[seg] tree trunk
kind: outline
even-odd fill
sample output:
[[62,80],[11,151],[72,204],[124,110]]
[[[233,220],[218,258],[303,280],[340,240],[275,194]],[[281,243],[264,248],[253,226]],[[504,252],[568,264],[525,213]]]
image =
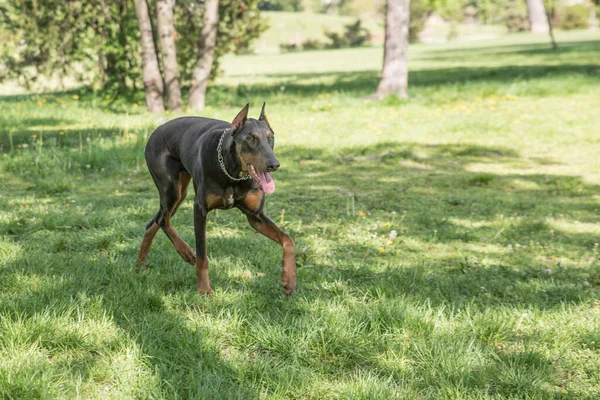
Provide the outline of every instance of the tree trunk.
[[554,16],[554,10],[555,12],[554,5],[554,1],[552,1],[550,11],[546,13],[547,19],[547,21],[549,29],[549,33],[551,41],[552,47],[554,50],[558,50],[558,46],[554,36],[554,32],[552,22],[552,20]]
[[147,0],[134,0],[135,8],[140,30],[142,52],[143,70],[143,79],[145,90],[147,107],[149,112],[156,113],[160,113],[164,112],[163,94],[164,90],[164,86],[159,67],[158,59],[153,37],[150,15]]
[[382,98],[390,94],[396,94],[403,98],[407,98],[408,72],[408,64],[407,66],[408,53],[410,0],[388,0],[386,14],[386,31],[384,49],[384,59],[381,79],[374,97],[377,98]]
[[596,12],[596,8],[594,5],[597,3],[592,3],[592,9],[588,22],[589,22],[589,26],[588,30],[593,31],[597,31],[599,28],[599,22],[597,18]]
[[530,25],[530,29],[532,33],[549,33],[549,27],[544,5],[543,0],[526,0],[527,6],[528,17]]
[[157,0],[158,31],[164,71],[165,82],[165,86],[167,97],[167,104],[170,111],[181,111],[181,92],[179,84],[178,64],[177,64],[175,44],[175,32],[173,20],[173,12],[170,0]]
[[214,52],[217,38],[218,16],[218,6],[219,0],[205,0],[205,10],[203,18],[203,26],[201,31],[200,44],[200,53],[193,72],[192,84],[190,89],[189,104],[192,109],[198,110],[202,110],[205,105],[206,92],[214,57]]

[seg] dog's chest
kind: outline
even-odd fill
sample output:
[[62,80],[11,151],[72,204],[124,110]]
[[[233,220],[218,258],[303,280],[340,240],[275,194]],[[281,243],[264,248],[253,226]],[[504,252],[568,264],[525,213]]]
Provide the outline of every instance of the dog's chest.
[[207,197],[207,203],[208,209],[229,209],[233,207],[235,203],[233,190],[230,186],[218,194],[209,194]]
[[233,192],[231,191],[225,195],[223,199],[224,200],[225,208],[228,209],[233,207],[234,205],[234,201]]

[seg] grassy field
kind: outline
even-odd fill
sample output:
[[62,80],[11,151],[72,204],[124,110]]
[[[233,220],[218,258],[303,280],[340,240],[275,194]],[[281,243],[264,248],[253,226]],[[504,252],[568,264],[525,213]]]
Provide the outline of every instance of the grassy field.
[[[600,398],[600,135],[600,35],[559,34],[560,49],[554,53],[539,37],[517,36],[489,42],[411,47],[410,100],[367,101],[376,86],[382,50],[364,49],[228,58],[223,62],[226,73],[211,90],[205,115],[230,120],[248,100],[256,117],[263,98],[277,138],[276,152],[283,168],[274,175],[278,190],[267,198],[266,212],[295,239],[298,251],[298,291],[288,298],[278,288],[281,248],[255,233],[238,211],[214,212],[209,216],[208,241],[213,297],[197,295],[194,269],[180,259],[165,235],[159,234],[149,255],[150,270],[139,274],[133,269],[144,226],[158,208],[156,191],[144,164],[143,147],[151,130],[174,115],[153,116],[143,112],[143,94],[113,100],[91,90],[0,97],[0,398],[155,398],[252,399],[530,398],[591,399]],[[188,198],[173,221],[187,243],[193,243],[192,202]]]
[[[308,39],[317,40],[324,42],[330,42],[324,34],[325,30],[342,33],[345,25],[355,22],[357,17],[328,14],[320,14],[309,12],[278,12],[262,12],[268,22],[269,27],[253,45],[254,52],[258,54],[271,54],[280,52],[279,44],[300,43]],[[454,41],[482,40],[501,36],[507,34],[504,26],[477,25],[457,24],[456,29],[456,37]],[[384,22],[380,15],[373,15],[360,18],[364,27],[368,29],[372,36],[371,43],[377,46],[382,46],[385,37],[384,28]],[[450,24],[446,23],[438,26],[432,27],[426,36],[429,41],[441,42],[446,41],[450,30]]]
[[[318,40],[328,42],[323,30],[328,30],[340,33],[344,31],[344,25],[355,22],[357,17],[322,14],[317,14],[309,12],[281,12],[264,12],[263,14],[267,19],[269,27],[254,44],[254,50],[258,53],[279,53],[279,44],[287,44],[291,42],[301,42],[307,39]],[[378,38],[384,36],[384,27],[382,18],[363,18],[362,20],[364,25],[372,34]],[[382,42],[380,38],[377,42]]]

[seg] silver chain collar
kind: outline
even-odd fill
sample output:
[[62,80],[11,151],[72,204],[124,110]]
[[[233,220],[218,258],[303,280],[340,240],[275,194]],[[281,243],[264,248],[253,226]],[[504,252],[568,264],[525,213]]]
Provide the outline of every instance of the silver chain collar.
[[221,168],[227,177],[234,181],[242,181],[247,180],[253,178],[249,174],[240,178],[236,178],[230,175],[227,170],[225,165],[224,160],[222,153],[222,146],[225,135],[227,133],[227,129],[225,129],[221,135],[218,145],[217,150],[218,156],[218,160]]

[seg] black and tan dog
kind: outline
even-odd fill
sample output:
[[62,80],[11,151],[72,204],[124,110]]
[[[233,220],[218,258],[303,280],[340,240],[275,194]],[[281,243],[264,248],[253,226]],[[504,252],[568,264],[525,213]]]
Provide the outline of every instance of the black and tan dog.
[[[138,268],[145,267],[145,262],[153,239],[159,228],[163,230],[184,260],[196,266],[199,292],[210,294],[212,291],[208,274],[208,263],[206,247],[206,224],[208,212],[213,209],[229,209],[235,207],[244,213],[253,228],[283,247],[283,269],[281,283],[286,294],[293,294],[296,284],[295,245],[291,238],[279,229],[263,212],[265,193],[272,193],[276,188],[270,174],[281,166],[273,153],[274,135],[266,117],[264,103],[258,120],[247,118],[249,107],[248,103],[230,124],[224,121],[197,117],[185,117],[172,120],[157,128],[149,139],[145,152],[146,162],[160,195],[160,210],[147,226],[137,261]],[[193,181],[195,194],[194,203],[194,221],[196,252],[182,239],[171,224],[171,219],[186,196],[189,182]]]

